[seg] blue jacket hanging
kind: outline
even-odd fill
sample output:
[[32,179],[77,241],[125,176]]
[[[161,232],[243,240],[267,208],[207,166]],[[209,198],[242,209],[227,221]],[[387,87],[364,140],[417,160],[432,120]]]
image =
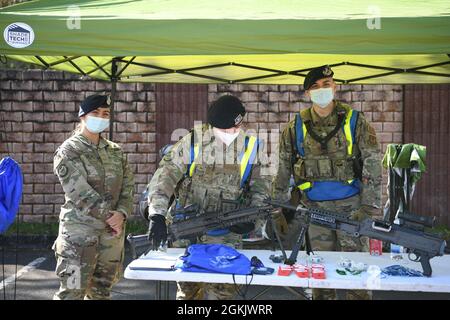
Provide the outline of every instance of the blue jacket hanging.
[[180,267],[183,271],[192,272],[199,272],[220,273],[242,275],[247,275],[251,274],[251,264],[249,259],[244,255],[233,248],[222,244],[193,244],[188,247],[184,256],[180,257],[180,259],[183,263]]
[[5,157],[0,162],[0,234],[4,233],[14,221],[14,219],[18,211],[21,200],[23,181],[21,169],[18,163],[9,157]]

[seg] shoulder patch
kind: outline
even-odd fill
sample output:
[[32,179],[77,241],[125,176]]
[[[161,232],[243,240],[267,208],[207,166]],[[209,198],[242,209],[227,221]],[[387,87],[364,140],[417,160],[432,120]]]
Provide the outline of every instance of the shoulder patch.
[[171,161],[173,158],[173,152],[169,152],[165,154],[163,158],[165,162],[166,161]]
[[106,139],[105,140],[109,146],[113,149],[121,149],[121,147],[116,143]]
[[[53,162],[53,166],[55,169],[59,166],[63,159],[63,158],[60,153],[58,148],[58,150],[55,153],[54,159]],[[56,174],[56,171],[55,172]]]
[[62,178],[66,177],[68,173],[68,169],[66,165],[63,164],[58,166],[57,171],[59,177]]

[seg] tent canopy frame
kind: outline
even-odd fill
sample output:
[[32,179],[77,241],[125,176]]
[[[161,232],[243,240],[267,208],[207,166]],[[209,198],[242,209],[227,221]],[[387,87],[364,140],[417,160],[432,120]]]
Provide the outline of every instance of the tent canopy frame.
[[[118,81],[129,80],[135,78],[149,77],[177,73],[189,76],[230,84],[248,82],[261,79],[273,78],[282,75],[290,75],[304,78],[307,72],[313,69],[313,67],[288,71],[261,67],[252,65],[231,62],[179,69],[168,68],[134,61],[138,56],[133,56],[129,59],[125,60],[126,57],[115,57],[100,65],[92,56],[86,56],[96,67],[90,70],[83,70],[74,60],[84,56],[64,56],[64,58],[55,62],[46,62],[43,57],[36,55],[34,57],[39,61],[45,69],[50,69],[56,66],[66,63],[70,63],[78,72],[84,76],[88,76],[96,71],[100,70],[112,81],[113,77]],[[440,73],[436,72],[422,71],[424,69],[440,66],[450,65],[450,60],[441,62],[409,68],[399,68],[357,63],[346,61],[338,63],[330,64],[330,67],[343,66],[351,66],[384,71],[377,74],[349,79],[344,79],[334,78],[335,81],[342,84],[349,84],[365,80],[383,77],[395,74],[406,73],[436,76],[450,78],[450,73]],[[203,70],[223,67],[232,66],[261,71],[271,72],[271,74],[237,79],[228,79],[199,74],[191,71]],[[135,75],[121,76],[125,70],[132,65],[149,69],[160,70],[156,72],[139,73]],[[110,64],[112,70],[114,63],[126,63],[114,76],[114,72],[108,73],[104,68]],[[450,58],[450,54],[446,55]]]

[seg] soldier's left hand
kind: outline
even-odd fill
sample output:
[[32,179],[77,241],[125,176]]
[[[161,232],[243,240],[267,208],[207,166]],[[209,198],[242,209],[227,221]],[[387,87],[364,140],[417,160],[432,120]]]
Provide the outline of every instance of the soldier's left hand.
[[124,216],[123,214],[117,211],[110,211],[111,215],[106,221],[106,223],[110,226],[113,231],[113,234],[119,237],[123,230]]

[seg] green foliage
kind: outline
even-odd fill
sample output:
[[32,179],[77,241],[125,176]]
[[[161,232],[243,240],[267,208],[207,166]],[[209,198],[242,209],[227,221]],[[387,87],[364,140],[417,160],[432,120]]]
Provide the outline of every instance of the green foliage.
[[447,226],[443,225],[438,225],[432,229],[426,230],[432,233],[437,234],[443,238],[447,241],[450,241],[450,230]]
[[148,222],[147,222],[142,219],[138,219],[140,220],[132,221],[128,221],[127,223],[126,230],[126,234],[127,234],[131,233],[135,235],[139,234],[143,234],[147,232],[148,230]]
[[12,236],[16,235],[18,230],[19,235],[45,235],[49,236],[58,234],[58,223],[29,223],[23,222],[19,223],[15,222],[7,231],[5,234],[7,236]]

